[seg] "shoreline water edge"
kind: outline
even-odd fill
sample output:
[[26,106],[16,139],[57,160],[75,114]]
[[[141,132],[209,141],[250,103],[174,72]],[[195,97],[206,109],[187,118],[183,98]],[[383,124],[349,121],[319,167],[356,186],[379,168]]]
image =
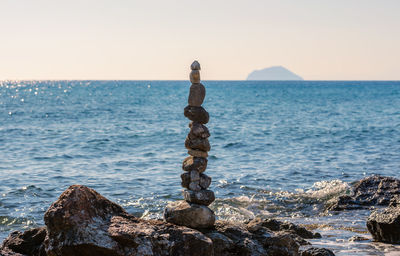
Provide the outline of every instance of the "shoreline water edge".
[[[238,255],[288,255],[315,256],[319,255],[328,256],[335,255],[332,250],[318,246],[313,246],[314,242],[322,238],[321,234],[308,231],[304,227],[285,221],[281,221],[269,218],[264,219],[258,218],[243,222],[217,221],[213,227],[194,229],[167,223],[161,220],[149,220],[141,219],[129,214],[120,206],[110,201],[88,187],[79,185],[73,185],[63,192],[59,199],[50,206],[46,212],[44,218],[46,226],[27,230],[23,232],[17,231],[13,232],[3,242],[0,252],[1,256],[90,255],[223,255],[229,256]],[[372,235],[374,242],[400,244],[399,228],[400,224],[400,180],[395,178],[375,175],[363,179],[353,184],[351,195],[340,196],[325,205],[326,211],[335,212],[368,209],[372,212],[368,218],[367,223],[368,230]],[[351,241],[358,243],[373,242],[364,236],[354,236]],[[387,251],[386,255],[395,255],[396,251]],[[375,210],[377,206],[387,207],[382,210]]]

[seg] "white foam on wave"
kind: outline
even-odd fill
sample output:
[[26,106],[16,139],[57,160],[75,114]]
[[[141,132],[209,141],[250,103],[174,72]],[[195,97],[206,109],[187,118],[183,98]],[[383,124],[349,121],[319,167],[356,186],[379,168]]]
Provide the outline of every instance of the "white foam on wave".
[[308,197],[316,199],[327,200],[343,195],[351,195],[353,192],[352,187],[346,182],[342,181],[338,179],[335,179],[335,180],[315,182],[311,188],[305,191],[304,195]]

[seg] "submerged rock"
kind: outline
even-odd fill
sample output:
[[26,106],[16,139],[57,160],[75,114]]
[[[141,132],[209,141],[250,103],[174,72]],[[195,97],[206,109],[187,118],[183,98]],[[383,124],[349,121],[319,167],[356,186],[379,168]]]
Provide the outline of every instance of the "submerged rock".
[[373,238],[376,241],[388,243],[400,244],[400,207],[395,207],[391,206],[383,210],[377,210],[372,212],[367,221],[367,227]]
[[382,206],[387,206],[392,199],[398,195],[400,195],[400,180],[392,177],[387,177],[378,175],[374,175],[365,178],[357,182],[353,186],[353,196],[341,196],[337,198],[334,202],[328,205],[327,209],[336,211],[356,209],[377,205]]

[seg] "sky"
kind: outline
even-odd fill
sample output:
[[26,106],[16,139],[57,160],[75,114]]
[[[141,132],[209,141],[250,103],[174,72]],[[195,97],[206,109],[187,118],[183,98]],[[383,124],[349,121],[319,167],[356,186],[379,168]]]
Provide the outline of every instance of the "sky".
[[66,79],[183,80],[188,79],[191,61],[197,59],[202,65],[202,80],[244,80],[251,71],[272,66],[283,66],[307,80],[400,80],[400,0],[394,0],[251,0],[203,0],[199,1],[157,0],[34,0],[0,0],[0,79]]

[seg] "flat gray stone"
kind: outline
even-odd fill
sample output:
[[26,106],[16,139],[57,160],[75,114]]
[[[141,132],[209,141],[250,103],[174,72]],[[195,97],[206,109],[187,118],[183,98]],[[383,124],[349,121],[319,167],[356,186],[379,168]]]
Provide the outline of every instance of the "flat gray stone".
[[203,190],[197,191],[185,190],[183,191],[184,199],[188,202],[207,206],[209,205],[215,200],[215,196],[213,191],[209,190]]

